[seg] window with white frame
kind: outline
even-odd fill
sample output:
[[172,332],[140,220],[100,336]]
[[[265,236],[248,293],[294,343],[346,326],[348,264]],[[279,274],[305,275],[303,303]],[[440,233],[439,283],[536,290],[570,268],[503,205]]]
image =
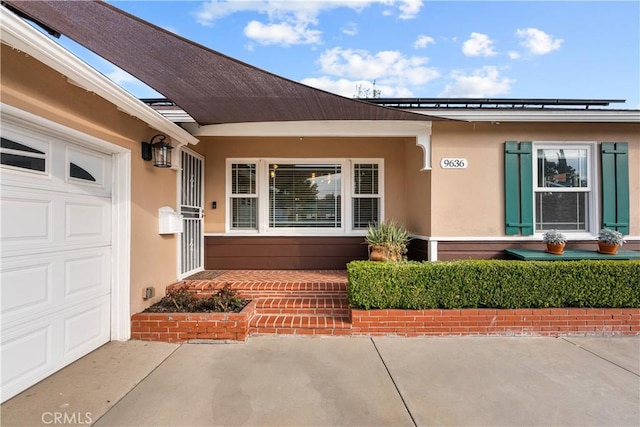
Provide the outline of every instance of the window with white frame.
[[536,231],[555,229],[566,231],[591,231],[590,217],[593,207],[593,172],[592,168],[593,156],[593,149],[591,145],[559,145],[535,144],[534,149],[534,185],[535,227]]
[[382,219],[382,175],[383,161],[379,159],[334,159],[322,160],[262,159],[258,160],[228,159],[227,166],[229,185],[227,190],[229,207],[228,231],[249,231],[285,233],[292,232],[298,233],[349,232],[366,229],[370,223],[379,223]]
[[257,230],[258,203],[257,186],[257,163],[235,163],[231,165],[231,177],[230,175],[231,190],[229,199],[231,214],[231,228],[238,230]]
[[355,163],[353,169],[353,193],[352,197],[353,229],[365,229],[370,224],[378,224],[380,217],[380,202],[379,179],[379,164],[375,163]]

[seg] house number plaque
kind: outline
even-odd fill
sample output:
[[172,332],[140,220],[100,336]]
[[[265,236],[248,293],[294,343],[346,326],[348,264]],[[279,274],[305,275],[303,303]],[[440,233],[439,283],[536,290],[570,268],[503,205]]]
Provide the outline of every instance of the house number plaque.
[[463,158],[445,158],[441,159],[440,164],[441,168],[448,169],[463,169],[467,168],[468,164],[468,163],[467,159]]

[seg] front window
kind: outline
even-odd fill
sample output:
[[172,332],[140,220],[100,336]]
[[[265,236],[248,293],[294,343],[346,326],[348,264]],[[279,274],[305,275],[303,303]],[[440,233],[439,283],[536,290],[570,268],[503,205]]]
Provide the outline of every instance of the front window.
[[589,223],[592,193],[591,146],[550,146],[541,145],[536,147],[536,154],[535,212],[536,230],[541,231],[553,229],[568,231],[590,231]]
[[240,159],[229,159],[227,163],[228,177],[229,231],[251,231],[263,233],[323,233],[348,232],[366,229],[369,224],[378,224],[382,219],[382,159],[368,160],[344,159],[336,160],[312,160],[268,159],[247,161]]
[[336,164],[332,165],[294,164],[270,163],[269,168],[269,228],[341,228],[342,223],[341,206],[342,190],[341,166]]

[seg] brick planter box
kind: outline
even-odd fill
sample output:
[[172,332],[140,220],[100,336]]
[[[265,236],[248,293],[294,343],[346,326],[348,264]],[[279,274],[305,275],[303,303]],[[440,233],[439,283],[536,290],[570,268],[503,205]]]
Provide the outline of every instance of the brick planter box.
[[529,336],[592,335],[640,335],[640,309],[636,308],[619,309],[577,308],[553,308],[551,309],[512,309],[410,310],[395,309],[379,310],[351,310],[352,335],[382,336],[389,335],[405,336],[409,337],[418,336],[510,335]]
[[217,340],[233,342],[244,342],[249,334],[249,322],[255,313],[256,301],[251,301],[238,313],[137,313],[132,316],[132,331],[131,338],[136,340],[174,342],[183,342],[195,340]]

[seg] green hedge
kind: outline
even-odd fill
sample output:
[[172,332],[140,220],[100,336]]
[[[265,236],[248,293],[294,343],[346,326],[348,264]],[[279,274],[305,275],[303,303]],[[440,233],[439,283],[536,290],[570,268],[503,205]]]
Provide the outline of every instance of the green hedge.
[[531,308],[554,307],[596,307],[603,308],[640,307],[640,262],[600,260],[566,261],[465,260],[446,262],[386,262],[354,261],[347,264],[349,301],[352,307],[368,309],[375,308],[396,308],[417,309],[440,308],[448,309],[463,308]]

